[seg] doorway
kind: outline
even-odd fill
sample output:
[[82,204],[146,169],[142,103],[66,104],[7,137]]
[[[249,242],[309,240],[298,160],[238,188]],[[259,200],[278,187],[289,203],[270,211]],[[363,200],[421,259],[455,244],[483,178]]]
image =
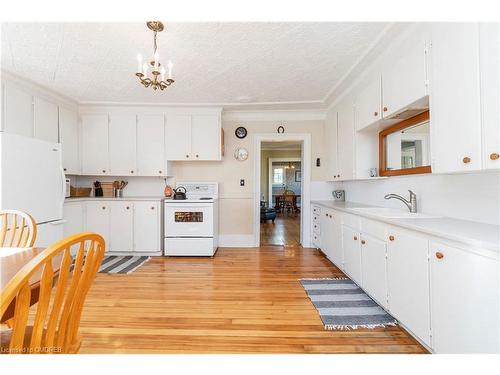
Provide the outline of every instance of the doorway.
[[[310,135],[294,134],[270,134],[268,135],[256,135],[255,149],[256,155],[255,175],[256,179],[255,194],[255,240],[256,246],[276,245],[281,246],[309,246],[308,213],[309,209],[310,149]],[[307,158],[308,162],[303,161]]]

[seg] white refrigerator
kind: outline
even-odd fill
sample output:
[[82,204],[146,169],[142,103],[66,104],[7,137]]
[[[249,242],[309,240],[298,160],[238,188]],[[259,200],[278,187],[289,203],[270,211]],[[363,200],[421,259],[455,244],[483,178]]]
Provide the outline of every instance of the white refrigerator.
[[3,132],[0,133],[0,209],[13,209],[27,212],[33,216],[37,224],[37,238],[35,246],[46,247],[63,238],[63,207],[65,196],[65,177],[62,166],[62,156],[60,144]]

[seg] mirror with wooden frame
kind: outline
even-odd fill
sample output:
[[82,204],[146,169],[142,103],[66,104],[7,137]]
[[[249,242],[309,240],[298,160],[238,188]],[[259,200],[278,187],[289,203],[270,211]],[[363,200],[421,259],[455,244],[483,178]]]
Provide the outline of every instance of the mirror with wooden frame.
[[398,123],[386,129],[382,130],[379,134],[379,170],[380,176],[388,176],[431,173],[430,158],[430,131],[429,110]]

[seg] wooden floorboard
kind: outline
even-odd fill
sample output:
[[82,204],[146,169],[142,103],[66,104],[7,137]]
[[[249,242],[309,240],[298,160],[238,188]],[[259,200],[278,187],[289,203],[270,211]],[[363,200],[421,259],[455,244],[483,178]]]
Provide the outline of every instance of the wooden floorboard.
[[295,247],[265,247],[250,249],[221,248],[214,258],[173,258],[155,257],[132,274],[126,275],[98,274],[86,301],[80,328],[83,340],[80,353],[364,353],[422,353],[426,351],[407,333],[398,327],[344,331],[326,331],[317,313],[297,279],[305,277],[334,277],[343,275],[318,250]]

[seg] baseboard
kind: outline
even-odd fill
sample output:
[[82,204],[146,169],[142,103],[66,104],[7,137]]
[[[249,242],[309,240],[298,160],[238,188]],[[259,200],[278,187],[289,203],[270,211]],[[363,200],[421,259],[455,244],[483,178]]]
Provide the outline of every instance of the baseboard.
[[251,234],[238,234],[234,235],[219,235],[219,247],[254,247],[254,236]]

